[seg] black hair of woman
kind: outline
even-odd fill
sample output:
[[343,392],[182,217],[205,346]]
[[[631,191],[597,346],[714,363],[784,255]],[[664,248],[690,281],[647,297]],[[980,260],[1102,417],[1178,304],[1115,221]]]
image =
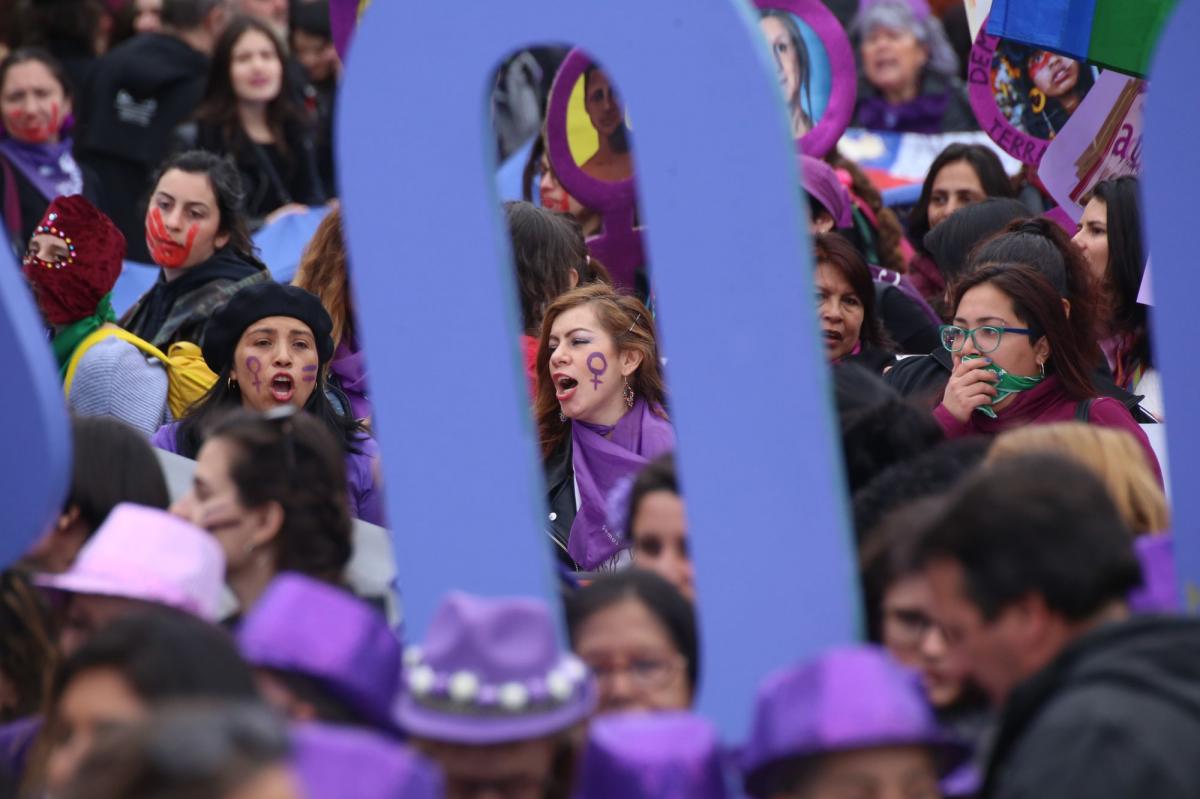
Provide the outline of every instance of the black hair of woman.
[[9,722],[39,713],[49,693],[57,659],[56,634],[52,613],[45,597],[23,569],[9,568],[0,573],[0,673],[13,700],[0,706],[0,722]]
[[[1143,238],[1139,180],[1131,175],[1099,182],[1084,199],[1084,204],[1094,198],[1105,202],[1109,258],[1105,278],[1111,293],[1112,311],[1111,323],[1119,332],[1138,332],[1146,327],[1146,307],[1136,302],[1145,271],[1145,251]],[[1147,345],[1145,355],[1149,358],[1150,351]]]
[[274,139],[274,144],[286,155],[288,151],[289,131],[310,126],[309,120],[297,99],[297,90],[293,85],[287,67],[287,46],[267,23],[250,16],[240,16],[231,21],[217,42],[211,58],[209,77],[205,94],[194,116],[196,120],[219,127],[230,150],[236,154],[252,144],[242,125],[238,110],[238,101],[231,78],[233,51],[242,37],[251,30],[265,35],[273,45],[282,66],[280,88],[277,96],[266,105],[266,120]]
[[352,554],[352,524],[347,503],[344,459],[333,436],[321,422],[304,413],[292,413],[273,420],[255,412],[239,409],[215,419],[204,438],[220,439],[232,445],[230,476],[243,506],[255,509],[273,501],[282,507],[284,521],[277,535],[276,571],[293,571],[338,585]]
[[668,452],[654,459],[639,472],[632,485],[629,496],[628,509],[625,519],[624,532],[626,540],[631,541],[633,532],[632,526],[642,500],[649,494],[660,491],[664,491],[680,496],[674,453]]
[[9,52],[0,62],[0,86],[3,86],[9,70],[14,67],[24,63],[35,62],[40,63],[46,67],[60,85],[66,99],[73,99],[72,86],[68,75],[62,64],[53,54],[39,46],[23,46]]
[[923,242],[924,236],[931,228],[928,211],[936,178],[943,168],[953,163],[967,162],[976,174],[986,197],[1015,197],[1015,189],[998,156],[989,148],[983,145],[955,143],[946,147],[935,159],[929,169],[918,200],[911,212],[908,222],[908,232],[910,240],[919,253],[928,255]]
[[62,794],[62,799],[162,799],[225,799],[241,792],[267,769],[285,764],[290,747],[287,725],[276,714],[256,703],[223,702],[214,704],[180,703],[158,710],[147,722],[119,730],[99,740],[82,762],[77,773]]
[[215,198],[219,217],[218,234],[230,236],[227,246],[259,269],[266,270],[266,266],[257,257],[255,247],[250,237],[244,210],[245,197],[241,178],[237,167],[232,159],[202,150],[188,150],[173,155],[164,162],[149,183],[151,193],[166,172],[177,170],[190,174],[203,175],[207,178]]
[[631,599],[641,603],[654,618],[663,626],[680,655],[687,661],[686,670],[691,694],[696,694],[700,678],[699,638],[694,607],[670,582],[655,573],[634,568],[605,575],[566,598],[566,612],[568,629],[573,645],[579,629],[591,616],[617,604]]
[[526,202],[505,202],[504,207],[515,265],[523,328],[522,332],[530,336],[538,336],[546,307],[555,299],[577,285],[585,283],[589,272],[587,247],[581,229],[563,216]]

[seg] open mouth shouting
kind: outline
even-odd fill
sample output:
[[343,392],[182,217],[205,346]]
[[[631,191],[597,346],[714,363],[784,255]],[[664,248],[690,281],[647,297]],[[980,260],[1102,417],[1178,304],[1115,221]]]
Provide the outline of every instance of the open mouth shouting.
[[564,373],[559,372],[552,375],[552,380],[556,390],[556,398],[560,403],[564,403],[570,399],[575,393],[579,385],[578,380]]
[[278,372],[271,380],[269,384],[269,390],[270,394],[275,401],[281,404],[290,403],[295,394],[295,382],[292,376],[285,372]]

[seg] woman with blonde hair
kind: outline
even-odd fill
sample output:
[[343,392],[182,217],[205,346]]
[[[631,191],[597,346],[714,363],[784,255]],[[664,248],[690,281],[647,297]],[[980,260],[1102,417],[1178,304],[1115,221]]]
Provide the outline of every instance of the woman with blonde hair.
[[332,320],[332,334],[335,350],[329,366],[329,384],[337,388],[348,400],[350,412],[355,420],[368,420],[372,414],[371,403],[367,397],[366,368],[363,353],[357,340],[355,317],[347,273],[348,263],[340,208],[334,207],[323,219],[305,250],[292,284],[306,290],[318,298]]
[[1043,425],[1031,425],[1000,434],[990,449],[987,461],[992,462],[1035,452],[1056,453],[1075,460],[1095,473],[1104,483],[1122,517],[1135,536],[1159,534],[1169,529],[1169,512],[1165,496],[1139,442],[1129,433],[1119,429],[1076,422],[1063,422]]
[[607,499],[619,482],[631,478],[652,459],[674,448],[675,436],[665,410],[666,400],[654,325],[649,311],[637,298],[620,294],[608,285],[594,284],[571,290],[550,303],[543,317],[537,363],[539,377],[535,408],[549,497],[549,530],[566,565],[589,571],[617,565],[626,554],[621,531],[608,528]]

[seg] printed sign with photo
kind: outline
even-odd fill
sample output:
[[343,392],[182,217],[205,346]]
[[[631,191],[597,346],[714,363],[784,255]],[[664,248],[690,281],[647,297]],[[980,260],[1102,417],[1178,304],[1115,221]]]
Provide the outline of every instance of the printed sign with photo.
[[856,65],[847,35],[835,16],[818,0],[756,0],[761,31],[769,49],[797,148],[802,153],[818,157],[829,151],[848,126],[854,107],[857,83]]
[[1095,83],[1096,71],[1088,64],[1034,47],[994,37],[981,32],[971,52],[968,79],[971,105],[982,129],[1008,153],[1029,164],[1039,164],[1047,146],[1064,127]]

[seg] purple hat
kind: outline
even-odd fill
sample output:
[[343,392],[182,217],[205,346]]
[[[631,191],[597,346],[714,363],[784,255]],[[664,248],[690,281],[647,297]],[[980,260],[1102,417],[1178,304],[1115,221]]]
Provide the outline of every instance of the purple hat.
[[861,646],[833,649],[800,666],[788,668],[769,676],[759,687],[751,736],[741,760],[748,794],[762,796],[764,769],[778,761],[833,752],[899,745],[925,745],[939,753],[939,769],[943,776],[968,757],[969,748],[945,735],[938,726],[915,675],[897,664],[885,651],[877,647]]
[[207,621],[217,621],[224,585],[225,560],[221,548],[211,534],[163,510],[122,502],[114,507],[104,522],[81,549],[73,565],[64,574],[35,576],[34,584],[65,593],[88,594],[120,597],[161,604],[189,612]]
[[441,773],[434,765],[411,749],[391,739],[360,729],[318,724],[302,724],[292,728],[292,765],[309,799],[442,799],[444,789]]
[[852,210],[853,204],[850,195],[831,166],[819,159],[808,155],[798,155],[802,188],[827,210],[834,222],[836,228],[848,228],[853,226]]
[[254,666],[296,673],[317,680],[327,691],[377,727],[398,732],[392,712],[400,687],[401,667],[400,644],[381,613],[347,591],[299,574],[285,573],[275,577],[237,632],[237,641],[244,659]]
[[537,738],[567,729],[591,714],[596,702],[595,683],[584,664],[575,656],[558,650],[554,624],[545,605],[537,600],[514,598],[488,599],[453,591],[443,600],[433,618],[424,645],[411,647],[405,653],[407,691],[399,702],[399,721],[412,736],[452,743],[482,745]]
[[583,757],[579,791],[574,799],[726,799],[729,795],[723,770],[723,756],[716,728],[704,718],[688,713],[629,713],[604,716],[593,721],[590,727],[588,744]]

